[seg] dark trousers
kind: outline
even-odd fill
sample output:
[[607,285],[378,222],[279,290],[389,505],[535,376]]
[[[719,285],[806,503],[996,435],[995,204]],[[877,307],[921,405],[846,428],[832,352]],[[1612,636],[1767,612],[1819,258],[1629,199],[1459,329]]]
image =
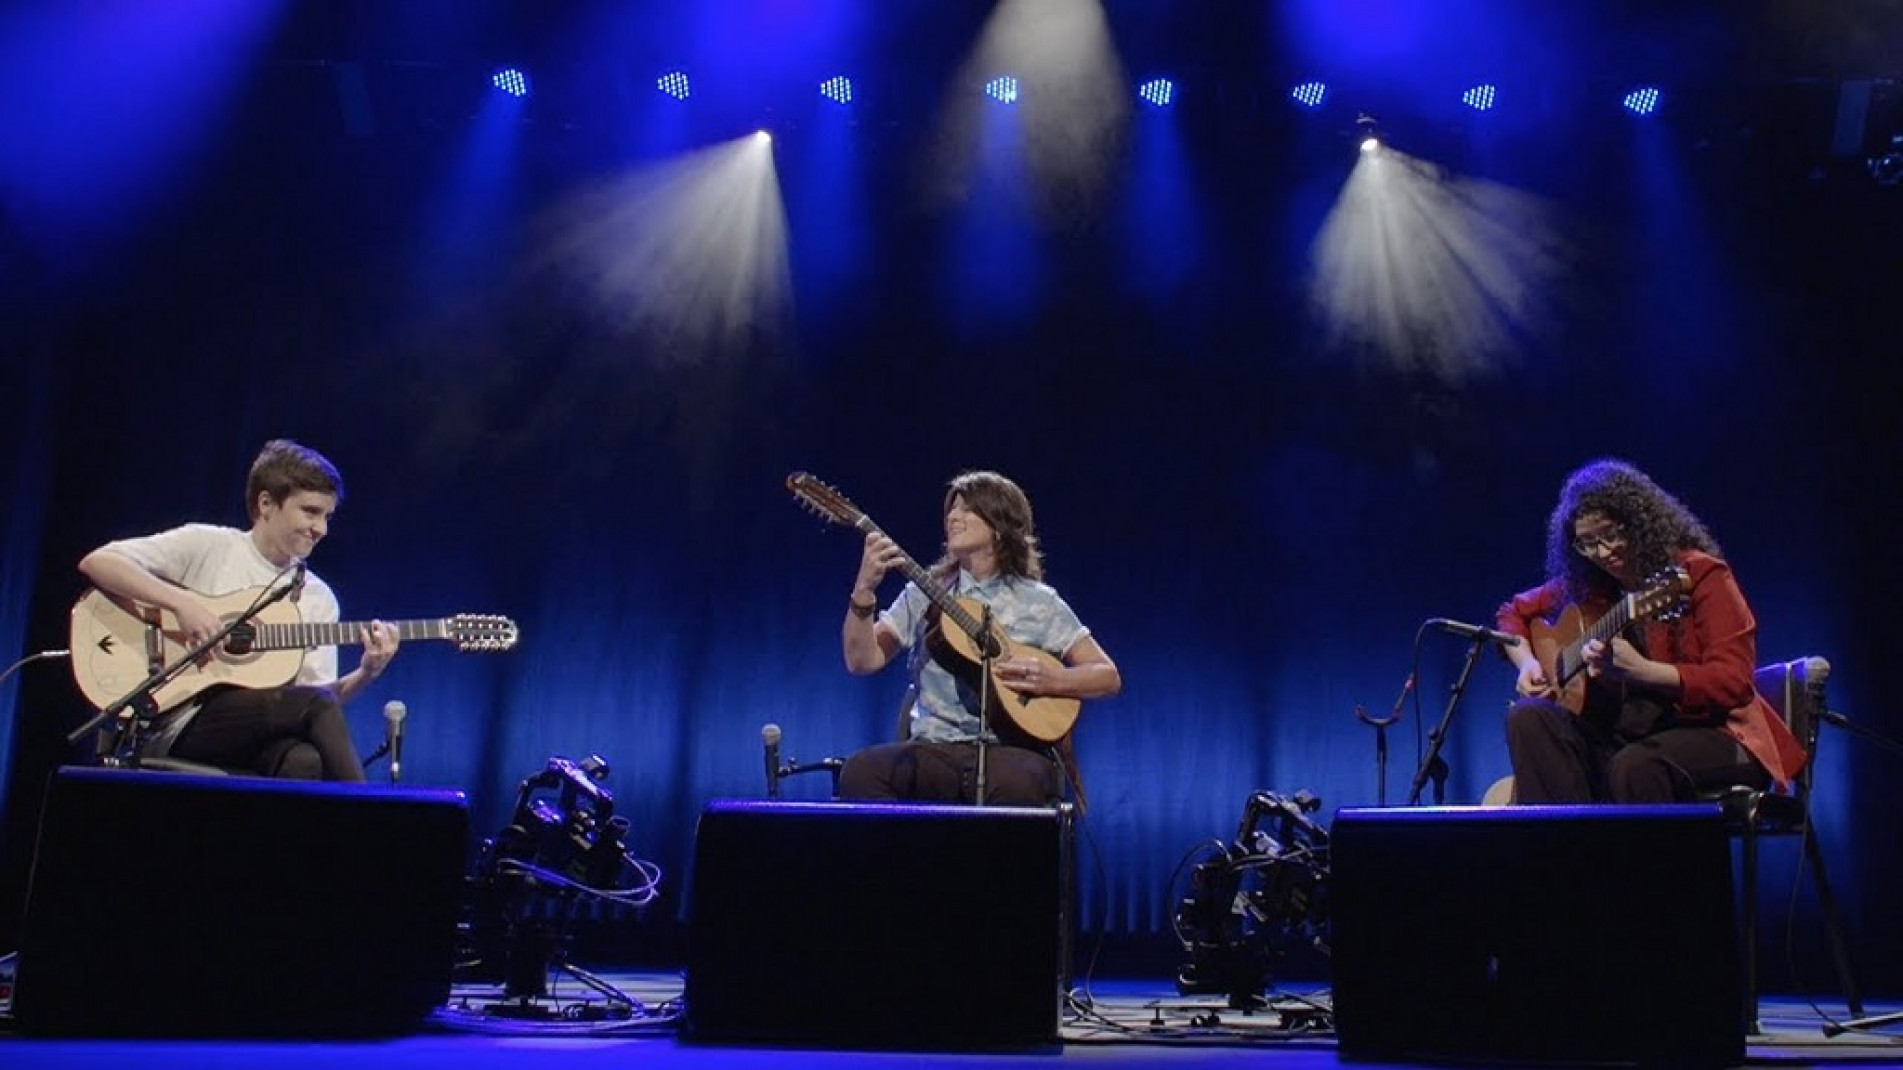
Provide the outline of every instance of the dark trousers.
[[1510,707],[1505,728],[1514,777],[1515,799],[1521,804],[1616,803],[1666,803],[1692,801],[1700,792],[1740,785],[1768,788],[1770,775],[1727,731],[1719,727],[1668,727],[1628,741],[1594,720],[1574,715],[1563,707],[1541,698],[1521,698]]
[[[841,771],[839,791],[842,798],[852,800],[895,800],[948,803],[972,803],[976,787],[977,744],[912,741],[871,746],[850,756]],[[1049,806],[1061,801],[1062,783],[1056,763],[1045,754],[1022,748],[994,743],[986,747],[986,802],[993,805]]]
[[268,777],[311,780],[365,781],[364,769],[352,743],[339,699],[329,688],[289,686],[268,689],[222,688],[207,693],[197,714],[170,747],[170,756]]

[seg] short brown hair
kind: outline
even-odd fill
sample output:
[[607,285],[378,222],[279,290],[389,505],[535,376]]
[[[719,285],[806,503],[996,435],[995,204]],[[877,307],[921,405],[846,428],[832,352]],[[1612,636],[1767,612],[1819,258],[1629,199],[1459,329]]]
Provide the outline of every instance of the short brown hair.
[[246,504],[248,517],[255,522],[259,517],[259,494],[268,494],[274,502],[281,503],[297,491],[310,491],[332,494],[340,504],[345,494],[343,481],[336,467],[320,453],[289,439],[275,439],[266,443],[251,465],[247,479]]

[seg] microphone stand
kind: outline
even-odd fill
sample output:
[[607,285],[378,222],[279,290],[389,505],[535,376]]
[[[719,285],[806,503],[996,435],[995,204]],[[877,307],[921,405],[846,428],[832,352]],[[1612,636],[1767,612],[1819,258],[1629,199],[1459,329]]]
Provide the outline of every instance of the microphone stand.
[[1434,779],[1434,801],[1437,806],[1444,802],[1444,791],[1448,768],[1440,753],[1445,739],[1470,678],[1483,651],[1492,641],[1484,635],[1477,635],[1471,639],[1468,653],[1459,676],[1450,689],[1449,698],[1440,722],[1430,733],[1428,751],[1413,779],[1407,805],[1412,806],[1418,803],[1424,784],[1430,776]]
[[1354,712],[1357,719],[1376,730],[1377,806],[1385,807],[1388,755],[1387,736],[1386,729],[1400,720],[1407,695],[1412,691],[1415,683],[1414,674],[1410,673],[1405,682],[1401,693],[1390,716],[1377,718],[1369,716],[1363,706],[1357,705]]
[[780,780],[797,775],[815,772],[827,772],[831,774],[832,788],[832,798],[837,799],[839,794],[838,785],[845,760],[835,757],[830,757],[820,761],[807,763],[800,763],[790,759],[776,770],[775,779]]
[[1854,736],[1875,744],[1896,754],[1903,755],[1903,742],[1868,727],[1857,724],[1841,713],[1826,709],[1820,709],[1817,715],[1822,721],[1845,731]]
[[124,718],[128,710],[136,706],[140,711],[132,716],[155,716],[159,712],[152,696],[155,691],[171,682],[222,644],[241,628],[245,627],[266,608],[288,597],[301,587],[301,582],[294,582],[272,590],[242,613],[233,618],[206,640],[192,647],[168,664],[162,666],[124,695],[101,710],[84,724],[67,735],[66,742],[73,745],[86,735],[96,731],[107,721]]
[[[1903,754],[1903,742],[1871,728],[1858,724],[1842,714],[1825,708],[1817,711],[1818,719],[1896,754]],[[1872,1029],[1903,1021],[1903,1011],[1854,1018],[1843,1022],[1827,1023],[1822,1030],[1825,1037],[1835,1037],[1845,1032]],[[1860,1013],[1861,1007],[1854,1003],[1850,1006],[1852,1013]]]
[[988,741],[990,736],[989,713],[990,698],[993,687],[992,669],[999,650],[992,631],[993,617],[990,605],[984,604],[981,633],[978,643],[980,657],[979,696],[979,728],[976,741],[976,757],[974,791],[974,806],[985,806],[988,787]]

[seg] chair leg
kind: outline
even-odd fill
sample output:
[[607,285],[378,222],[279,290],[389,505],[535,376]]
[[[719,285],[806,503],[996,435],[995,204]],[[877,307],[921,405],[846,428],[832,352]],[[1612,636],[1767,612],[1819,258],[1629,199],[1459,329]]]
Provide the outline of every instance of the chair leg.
[[1758,979],[1758,848],[1755,813],[1745,820],[1741,837],[1743,881],[1742,903],[1743,925],[1742,955],[1743,971],[1743,1020],[1749,1037],[1762,1034],[1759,1020]]
[[1864,1009],[1860,992],[1855,980],[1843,936],[1842,920],[1827,876],[1824,859],[1814,825],[1805,830],[1803,837],[1804,849],[1818,889],[1819,904],[1824,918],[1826,934],[1848,1010],[1852,1018],[1863,1017]]

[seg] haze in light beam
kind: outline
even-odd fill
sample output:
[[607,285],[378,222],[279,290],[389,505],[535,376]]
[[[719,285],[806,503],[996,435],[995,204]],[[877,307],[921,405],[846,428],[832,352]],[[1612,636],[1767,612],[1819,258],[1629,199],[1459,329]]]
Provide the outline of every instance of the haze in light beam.
[[1534,337],[1556,324],[1555,290],[1570,267],[1571,255],[1540,199],[1506,186],[1459,176],[1390,148],[1361,155],[1314,243],[1310,295],[1333,346],[1345,348],[1394,371],[1425,373],[1454,385],[1500,370]]
[[961,200],[969,190],[981,138],[980,125],[993,105],[977,88],[994,77],[1009,74],[1019,80],[1024,156],[1036,181],[1037,203],[1045,216],[1073,222],[1088,218],[1121,158],[1122,141],[1131,116],[1133,96],[1100,0],[1000,0],[949,90],[932,185],[943,200]]
[[786,225],[770,139],[749,135],[595,185],[565,199],[550,212],[537,239],[534,254],[538,268],[560,274],[575,287],[603,326],[617,333],[643,336],[656,362],[692,362],[735,351],[771,336],[786,325],[791,296]]

